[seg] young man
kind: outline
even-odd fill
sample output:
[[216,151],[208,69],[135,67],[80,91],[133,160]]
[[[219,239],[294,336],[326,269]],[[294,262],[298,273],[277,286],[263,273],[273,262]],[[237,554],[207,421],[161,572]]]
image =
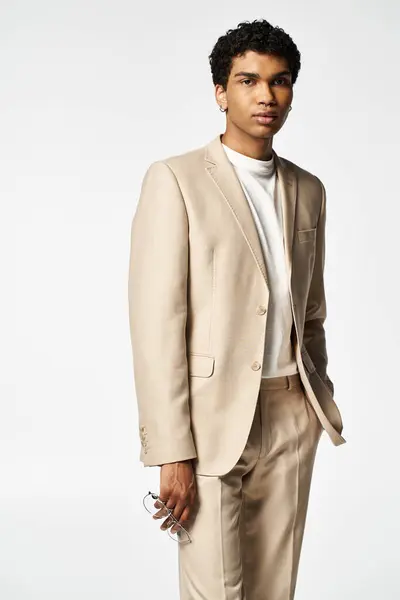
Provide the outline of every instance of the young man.
[[159,497],[173,513],[161,526],[176,531],[181,523],[191,536],[191,543],[178,545],[181,600],[292,600],[294,595],[314,461],[322,430],[326,430],[334,445],[343,444],[341,415],[333,398],[334,387],[328,376],[324,326],[326,307],[323,278],[325,245],[326,193],[320,178],[278,155],[272,149],[273,136],[282,128],[291,108],[293,89],[300,67],[300,53],[290,37],[282,30],[263,20],[242,23],[219,38],[210,56],[217,105],[226,113],[226,130],[203,147],[152,163],[146,172],[132,228],[129,285],[130,324],[141,443],[141,459],[145,466],[161,465]]

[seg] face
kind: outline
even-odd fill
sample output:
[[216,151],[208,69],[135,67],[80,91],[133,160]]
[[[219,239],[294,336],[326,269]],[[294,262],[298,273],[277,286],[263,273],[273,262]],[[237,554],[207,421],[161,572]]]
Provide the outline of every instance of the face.
[[[291,76],[286,59],[252,51],[248,51],[242,56],[237,56],[233,60],[226,91],[220,85],[216,85],[216,97],[218,104],[227,109],[227,131],[246,134],[253,138],[261,139],[270,138],[280,130],[286,120],[293,97],[293,92]],[[274,113],[278,116],[272,119],[257,118],[253,115],[261,111]]]

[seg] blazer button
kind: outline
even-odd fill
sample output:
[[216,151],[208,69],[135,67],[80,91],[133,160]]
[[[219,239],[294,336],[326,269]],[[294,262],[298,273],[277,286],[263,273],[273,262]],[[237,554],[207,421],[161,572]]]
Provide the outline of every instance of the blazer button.
[[252,365],[252,369],[255,371],[259,370],[261,368],[261,364],[257,361],[254,361]]
[[266,312],[266,307],[263,305],[259,305],[257,309],[257,314],[260,315],[264,315]]

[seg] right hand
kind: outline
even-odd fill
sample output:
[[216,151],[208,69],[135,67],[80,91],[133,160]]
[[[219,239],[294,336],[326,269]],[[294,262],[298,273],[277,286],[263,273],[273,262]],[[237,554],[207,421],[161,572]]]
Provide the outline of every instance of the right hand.
[[[160,490],[159,497],[166,505],[168,509],[173,509],[173,515],[183,527],[184,523],[188,519],[192,509],[197,492],[194,471],[191,459],[183,461],[165,464],[161,465],[160,478]],[[166,531],[172,524],[171,533],[175,533],[178,528],[172,519],[169,516],[163,523],[160,528]],[[152,518],[159,519],[165,517],[167,513],[163,507],[156,500],[155,507],[161,509]]]

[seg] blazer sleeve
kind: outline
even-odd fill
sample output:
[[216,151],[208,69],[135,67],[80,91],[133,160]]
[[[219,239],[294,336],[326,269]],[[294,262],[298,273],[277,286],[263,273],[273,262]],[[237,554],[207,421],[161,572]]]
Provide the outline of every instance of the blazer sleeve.
[[312,277],[307,301],[303,340],[304,345],[316,368],[317,372],[329,389],[333,397],[334,394],[334,385],[327,373],[327,366],[328,362],[324,324],[327,314],[324,284],[325,242],[326,208],[326,191],[322,182],[317,178],[320,185],[322,195],[320,213],[317,226],[316,239],[315,259]]
[[146,467],[190,459],[197,456],[191,429],[191,422],[189,405],[188,368],[186,348],[187,292],[188,264],[188,222],[185,204],[175,174],[165,162],[158,161],[151,164],[144,176],[136,211],[132,221],[128,289],[130,333],[133,357],[133,367],[138,411],[141,448],[140,459]]

